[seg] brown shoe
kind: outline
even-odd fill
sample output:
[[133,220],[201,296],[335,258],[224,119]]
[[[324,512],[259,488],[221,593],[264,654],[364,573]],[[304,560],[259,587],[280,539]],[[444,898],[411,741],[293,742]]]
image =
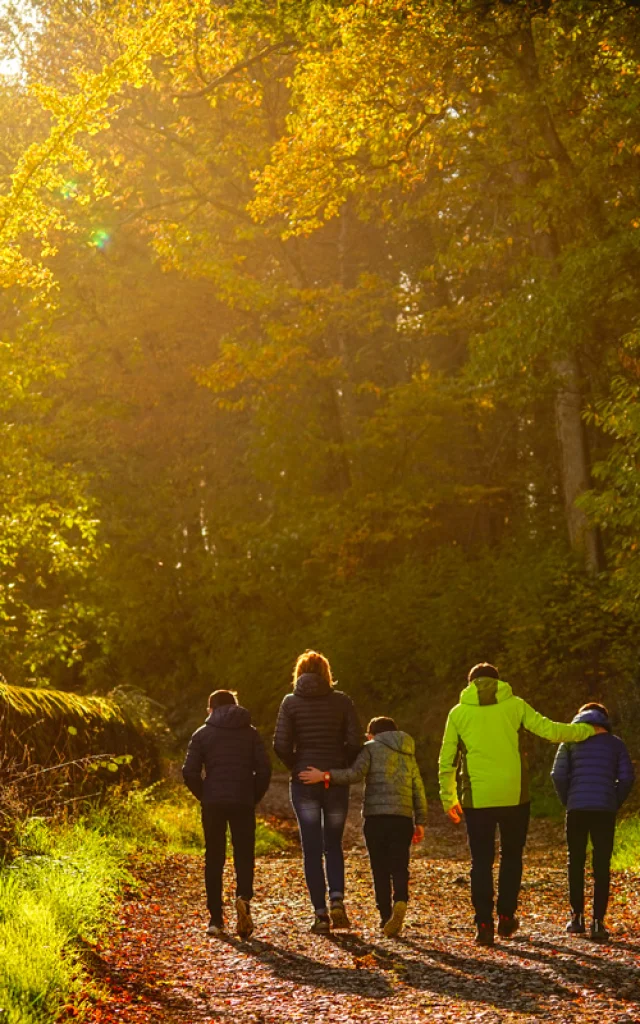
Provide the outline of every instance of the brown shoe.
[[237,923],[237,934],[242,940],[246,940],[250,938],[254,930],[254,924],[251,915],[250,902],[241,898],[236,899]]
[[383,928],[384,935],[387,937],[396,937],[401,931],[407,910],[407,903],[404,901],[398,901],[394,903],[391,917],[385,924]]
[[330,912],[331,924],[334,929],[342,929],[349,930],[351,927],[349,919],[342,900],[336,900],[331,900]]

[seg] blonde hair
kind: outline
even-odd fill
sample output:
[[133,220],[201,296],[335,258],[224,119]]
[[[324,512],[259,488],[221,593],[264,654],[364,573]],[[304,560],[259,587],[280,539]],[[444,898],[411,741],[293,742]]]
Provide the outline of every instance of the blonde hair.
[[300,676],[306,673],[312,673],[321,676],[331,686],[335,685],[332,677],[331,668],[328,659],[320,653],[309,649],[299,656],[296,662],[293,675],[293,681],[294,685]]

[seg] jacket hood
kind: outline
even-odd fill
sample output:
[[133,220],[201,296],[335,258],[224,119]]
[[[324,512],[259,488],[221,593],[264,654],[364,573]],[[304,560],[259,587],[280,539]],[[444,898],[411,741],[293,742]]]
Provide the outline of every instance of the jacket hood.
[[206,721],[206,724],[214,727],[232,729],[246,728],[251,725],[251,717],[250,713],[245,707],[235,705],[224,705],[211,712]]
[[484,677],[479,677],[467,685],[460,695],[460,703],[469,705],[482,706],[499,704],[513,696],[513,692],[510,684],[494,678]]
[[596,726],[601,726],[611,732],[611,725],[609,719],[605,714],[595,709],[590,709],[578,713],[572,720],[573,723],[584,723]]
[[386,731],[375,735],[372,742],[384,745],[397,752],[407,755],[413,755],[415,752],[415,743],[412,737],[408,734],[399,730],[394,731]]
[[321,676],[314,673],[303,673],[297,680],[294,689],[294,693],[301,697],[310,698],[324,696],[331,692],[331,685]]

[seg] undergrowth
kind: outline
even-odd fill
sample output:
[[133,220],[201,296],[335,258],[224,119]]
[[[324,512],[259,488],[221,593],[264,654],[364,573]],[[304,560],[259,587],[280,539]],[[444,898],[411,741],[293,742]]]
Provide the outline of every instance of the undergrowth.
[[636,871],[640,870],[640,814],[635,816],[622,819],[618,824],[616,832],[616,842],[611,866],[616,870],[627,870]]
[[[35,816],[16,826],[14,859],[0,868],[0,1024],[51,1024],[61,1017],[68,1003],[81,1010],[98,992],[83,970],[81,948],[94,944],[108,927],[115,910],[117,896],[124,886],[135,884],[129,870],[130,858],[138,854],[159,859],[169,853],[197,852],[202,849],[198,804],[179,788],[165,783],[143,790],[115,794],[107,805],[92,808],[75,822],[54,822]],[[264,854],[282,849],[287,841],[265,822],[258,825],[257,853]]]

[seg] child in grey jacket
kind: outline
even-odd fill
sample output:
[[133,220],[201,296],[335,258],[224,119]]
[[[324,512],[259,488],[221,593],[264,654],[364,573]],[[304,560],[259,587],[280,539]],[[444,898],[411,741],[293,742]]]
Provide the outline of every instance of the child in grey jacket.
[[427,812],[425,790],[415,756],[415,743],[411,736],[398,730],[393,719],[381,716],[371,720],[367,728],[368,740],[351,767],[323,772],[313,767],[299,773],[300,779],[307,784],[317,783],[350,785],[365,779],[363,811],[365,839],[370,860],[377,905],[381,918],[381,926],[386,937],[399,935],[406,914],[408,897],[410,848],[412,841],[419,842],[423,838]]

